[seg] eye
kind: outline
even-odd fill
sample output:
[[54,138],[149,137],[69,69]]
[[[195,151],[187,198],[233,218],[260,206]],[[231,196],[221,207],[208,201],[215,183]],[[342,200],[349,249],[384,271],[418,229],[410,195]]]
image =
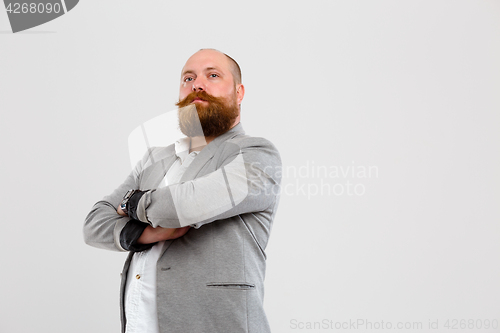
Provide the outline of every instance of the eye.
[[219,75],[215,73],[213,73],[209,75],[209,77],[214,78],[219,77]]
[[184,80],[184,82],[189,82],[193,80],[193,78],[191,77],[186,77]]

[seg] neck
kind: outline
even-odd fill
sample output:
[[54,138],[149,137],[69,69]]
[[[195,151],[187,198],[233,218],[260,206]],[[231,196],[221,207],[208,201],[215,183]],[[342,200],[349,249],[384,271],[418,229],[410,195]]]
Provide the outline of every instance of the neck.
[[196,137],[191,137],[189,154],[190,153],[193,151],[200,151],[214,139],[215,137],[195,136]]
[[[194,137],[190,137],[191,141],[190,142],[190,147],[189,154],[193,151],[200,151],[207,145],[216,138],[215,136],[211,137],[200,136],[196,136]],[[238,124],[239,122],[239,115],[238,117],[235,121],[231,127],[232,128]]]

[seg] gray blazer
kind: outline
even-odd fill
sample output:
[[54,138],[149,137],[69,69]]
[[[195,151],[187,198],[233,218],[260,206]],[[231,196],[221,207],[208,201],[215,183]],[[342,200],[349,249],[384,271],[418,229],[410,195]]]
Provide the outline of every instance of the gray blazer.
[[[160,332],[198,333],[241,332],[266,333],[270,330],[263,306],[266,247],[278,205],[281,179],[281,159],[275,147],[268,139],[246,136],[242,126],[238,124],[226,133],[214,139],[199,153],[185,172],[179,183],[149,192],[141,198],[137,210],[140,220],[153,226],[178,227],[185,225],[193,226],[183,237],[166,242],[157,265],[157,297]],[[85,220],[84,229],[84,240],[89,245],[110,250],[125,251],[120,244],[120,233],[130,219],[117,214],[116,209],[128,189],[150,190],[156,188],[176,158],[174,145],[160,148],[152,148],[121,185],[111,194],[95,204]],[[123,333],[126,319],[123,308],[124,291],[129,264],[133,253],[131,251],[123,267],[120,300]]]

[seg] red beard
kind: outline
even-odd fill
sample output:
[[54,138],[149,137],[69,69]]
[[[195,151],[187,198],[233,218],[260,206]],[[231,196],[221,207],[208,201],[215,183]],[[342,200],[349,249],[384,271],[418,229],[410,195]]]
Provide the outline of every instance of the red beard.
[[[220,97],[215,97],[203,91],[197,91],[190,94],[176,104],[179,108],[179,127],[182,133],[189,137],[201,136],[210,137],[216,137],[228,131],[232,126],[238,115],[238,106],[235,98],[230,100]],[[208,105],[198,103],[192,107],[185,107],[192,103],[197,98],[208,102]]]

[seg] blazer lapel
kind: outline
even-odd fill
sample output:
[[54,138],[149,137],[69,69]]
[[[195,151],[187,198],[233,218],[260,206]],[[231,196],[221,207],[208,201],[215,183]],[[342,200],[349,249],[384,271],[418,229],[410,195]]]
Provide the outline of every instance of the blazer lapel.
[[244,135],[245,133],[240,122],[236,125],[227,132],[217,137],[206,146],[200,152],[196,157],[191,163],[184,173],[180,181],[183,182],[192,180],[200,176],[203,176],[203,174],[199,174],[202,169],[214,156],[218,149],[221,144],[227,140],[232,138],[238,135]]
[[145,169],[145,170],[141,176],[141,189],[155,189],[159,187],[165,176],[167,172],[175,161],[177,157],[175,154],[173,154],[160,159],[156,161]]

